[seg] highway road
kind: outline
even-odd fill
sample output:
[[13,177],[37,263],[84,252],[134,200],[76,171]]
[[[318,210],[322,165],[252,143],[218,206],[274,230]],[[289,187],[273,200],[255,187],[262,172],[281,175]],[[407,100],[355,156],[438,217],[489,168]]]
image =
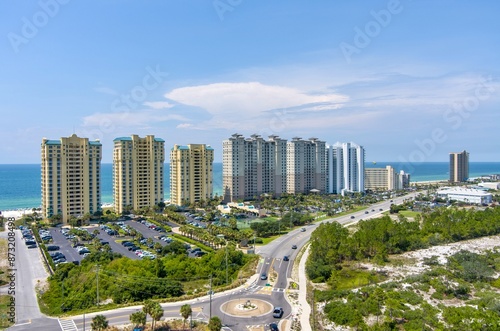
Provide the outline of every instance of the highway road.
[[[409,198],[419,194],[415,192],[405,196],[394,198],[394,202],[388,201],[380,202],[355,213],[336,218],[328,219],[306,226],[305,233],[298,229],[294,230],[265,246],[258,247],[256,251],[262,258],[258,267],[258,272],[250,283],[237,289],[221,293],[215,293],[210,300],[208,296],[185,302],[180,302],[161,304],[165,311],[164,318],[180,318],[180,306],[186,303],[191,304],[193,311],[193,319],[208,321],[210,314],[219,316],[226,327],[225,330],[246,331],[249,325],[266,324],[277,321],[270,312],[262,316],[239,317],[227,314],[221,308],[225,302],[236,300],[261,300],[269,303],[273,306],[282,306],[285,312],[282,318],[287,318],[292,309],[285,297],[285,292],[291,272],[291,268],[299,251],[309,240],[311,233],[319,224],[335,220],[344,225],[356,222],[360,220],[380,216],[382,212],[389,210],[391,203],[398,204]],[[128,324],[130,314],[143,308],[140,306],[135,306],[97,313],[105,315],[111,325]],[[41,315],[37,306],[27,304],[36,302],[33,288],[28,288],[21,296],[21,301],[30,310],[22,314],[23,321],[30,317],[35,318]],[[24,261],[31,261],[25,264],[21,263],[18,267],[27,272],[27,276],[19,280],[24,284],[34,284],[35,272],[29,265],[33,261],[40,261],[40,257],[25,255]],[[57,328],[45,327],[44,323],[49,323],[49,319],[40,319],[36,329],[42,331],[53,331]],[[83,330],[83,322],[84,316],[80,315],[72,318],[79,330]],[[8,330],[33,330],[34,323],[30,325],[13,327]],[[90,330],[91,319],[96,313],[85,316],[85,330]],[[20,249],[20,254],[33,254],[24,246],[24,250]],[[261,280],[260,275],[265,272],[268,276],[268,280]],[[289,261],[282,260],[285,255],[289,256]],[[297,245],[297,249],[292,249],[292,245]],[[72,330],[68,328],[62,331]]]

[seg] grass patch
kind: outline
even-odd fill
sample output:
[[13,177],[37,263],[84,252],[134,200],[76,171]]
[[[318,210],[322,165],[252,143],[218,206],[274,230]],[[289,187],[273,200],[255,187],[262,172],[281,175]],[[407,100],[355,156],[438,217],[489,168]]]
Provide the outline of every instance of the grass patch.
[[405,210],[401,210],[403,211],[399,211],[398,215],[399,214],[407,218],[414,218],[418,215],[422,213],[413,211]]
[[9,319],[9,315],[6,314],[9,310],[9,304],[11,301],[11,296],[7,295],[0,295],[0,330],[3,330],[13,325],[15,323],[10,322]]
[[7,276],[8,263],[6,262],[8,261],[7,256],[7,249],[8,243],[7,239],[0,239],[0,286],[1,286],[8,283]]
[[333,287],[337,290],[348,290],[382,282],[387,279],[387,276],[371,271],[367,271],[358,269],[354,269],[349,267],[344,267],[342,270],[336,271],[329,282],[332,282]]
[[[261,238],[262,240],[262,244],[260,245],[266,245],[276,239],[287,233],[288,232],[281,231],[283,232],[279,235],[275,235],[263,238]],[[253,243],[253,242],[250,238],[249,243]]]

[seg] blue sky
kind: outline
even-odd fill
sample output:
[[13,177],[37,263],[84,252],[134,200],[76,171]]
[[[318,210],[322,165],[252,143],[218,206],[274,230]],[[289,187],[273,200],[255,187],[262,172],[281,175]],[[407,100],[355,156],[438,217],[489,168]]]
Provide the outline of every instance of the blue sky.
[[75,133],[103,142],[103,163],[112,161],[112,139],[121,136],[153,134],[164,139],[168,150],[175,144],[206,143],[215,147],[217,162],[221,160],[222,140],[237,132],[249,136],[255,132],[264,136],[275,134],[287,139],[317,137],[330,143],[352,141],[365,147],[367,161],[396,161],[400,162],[447,161],[449,152],[468,150],[472,161],[500,161],[496,147],[499,139],[500,71],[500,3],[493,1],[454,1],[396,0],[384,1],[208,0],[204,1],[174,0],[133,1],[129,0],[29,0],[0,2],[0,103],[2,118],[0,163],[39,163],[41,137],[55,139]]

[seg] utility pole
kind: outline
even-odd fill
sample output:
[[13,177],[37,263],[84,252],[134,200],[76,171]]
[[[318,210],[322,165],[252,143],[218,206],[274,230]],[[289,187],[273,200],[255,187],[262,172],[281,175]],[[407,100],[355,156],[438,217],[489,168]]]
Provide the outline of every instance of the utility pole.
[[212,292],[213,294],[212,289],[212,275],[210,275],[210,288],[209,293],[210,297],[209,304],[209,320],[211,319],[212,315]]
[[226,284],[228,284],[228,248],[227,244],[228,245],[226,241],[226,255],[225,257],[226,261],[225,259],[226,267]]
[[97,292],[96,294],[97,300],[96,305],[99,306],[99,271],[100,265],[97,265],[96,274],[96,284],[97,290],[96,288]]

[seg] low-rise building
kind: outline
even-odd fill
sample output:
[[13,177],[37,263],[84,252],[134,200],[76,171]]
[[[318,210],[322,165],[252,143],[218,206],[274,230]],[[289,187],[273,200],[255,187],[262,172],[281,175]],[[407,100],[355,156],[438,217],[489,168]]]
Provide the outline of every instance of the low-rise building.
[[460,187],[444,187],[437,191],[437,196],[448,200],[452,200],[464,202],[474,204],[488,204],[492,202],[492,194],[481,190],[472,189]]

